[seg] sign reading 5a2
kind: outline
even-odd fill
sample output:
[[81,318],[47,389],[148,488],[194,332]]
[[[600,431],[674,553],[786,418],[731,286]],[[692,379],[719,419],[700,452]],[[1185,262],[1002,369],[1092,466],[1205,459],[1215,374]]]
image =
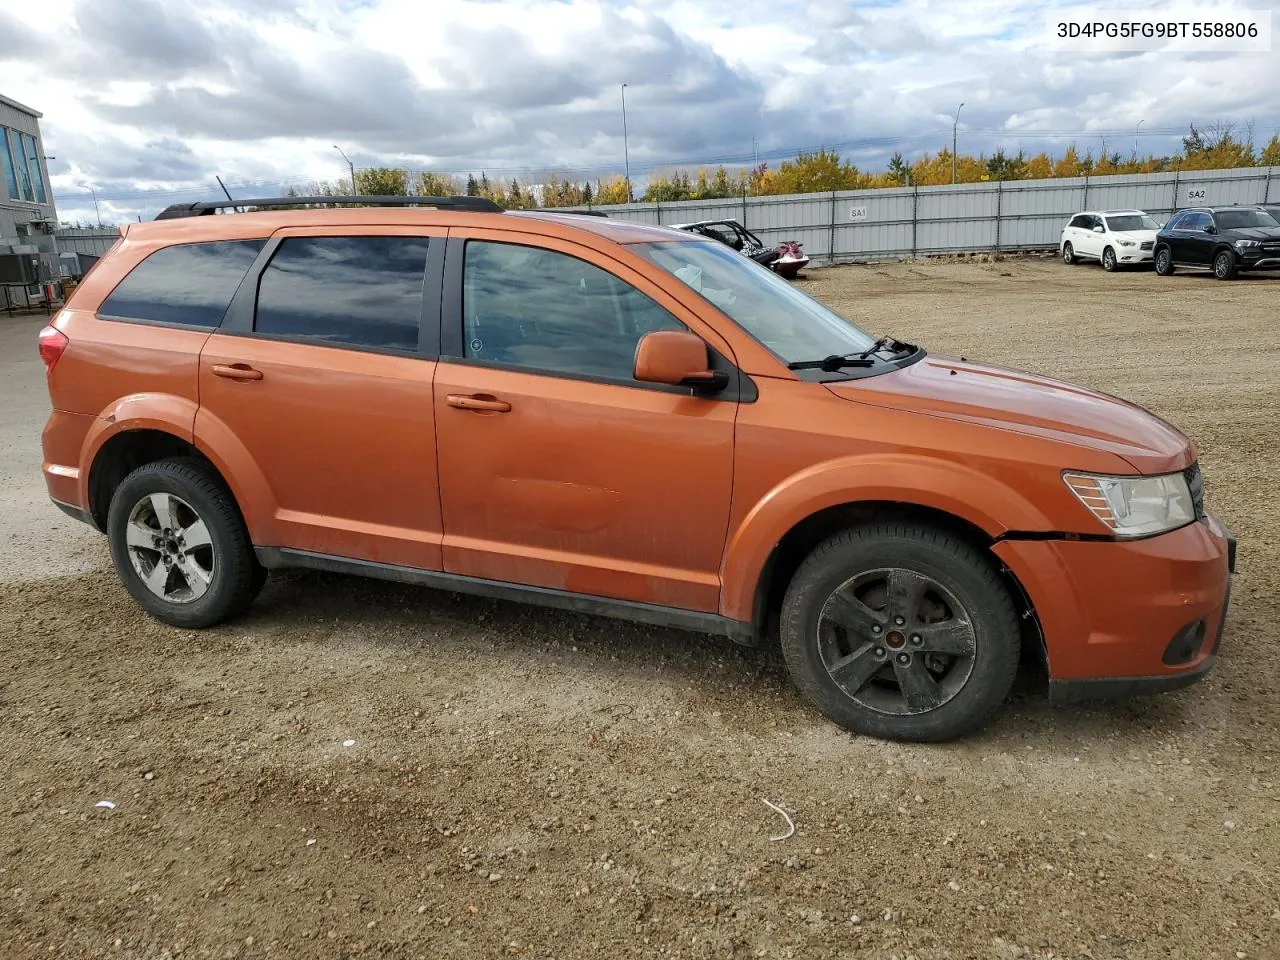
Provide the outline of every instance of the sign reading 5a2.
[[1189,206],[1202,205],[1208,203],[1208,192],[1206,188],[1200,187],[1184,187],[1183,203],[1180,205]]

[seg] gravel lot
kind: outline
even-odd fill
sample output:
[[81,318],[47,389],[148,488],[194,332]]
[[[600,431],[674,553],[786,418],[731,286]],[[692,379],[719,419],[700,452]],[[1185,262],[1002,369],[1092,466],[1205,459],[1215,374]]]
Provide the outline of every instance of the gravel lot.
[[[1147,405],[1186,429],[1200,445],[1210,504],[1240,535],[1240,558],[1222,663],[1204,684],[1161,697],[1087,709],[1052,711],[1030,681],[989,731],[961,743],[932,747],[887,744],[847,735],[803,706],[774,656],[704,637],[311,572],[275,576],[247,618],[211,633],[178,632],[146,619],[117,583],[102,539],[49,506],[39,473],[39,435],[48,405],[33,338],[44,317],[0,318],[0,793],[0,954],[7,957],[530,957],[1187,958],[1280,957],[1280,700],[1280,518],[1280,278],[1159,277],[1032,260],[855,266],[814,271],[802,286],[875,332],[898,334],[937,351],[1004,362],[1095,386]],[[773,842],[786,825],[762,798],[794,814],[795,836]]]

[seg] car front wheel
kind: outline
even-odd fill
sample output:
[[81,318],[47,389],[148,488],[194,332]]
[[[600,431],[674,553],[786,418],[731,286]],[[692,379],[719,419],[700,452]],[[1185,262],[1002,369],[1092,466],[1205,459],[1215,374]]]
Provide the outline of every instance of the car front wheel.
[[1065,264],[1072,265],[1077,262],[1075,256],[1072,244],[1068,242],[1064,244],[1062,251],[1062,258]]
[[1115,271],[1118,265],[1116,255],[1112,247],[1108,247],[1103,251],[1102,264],[1104,270],[1111,272]]
[[144,464],[128,475],[115,490],[108,512],[107,533],[112,560],[127,590],[152,616],[166,623],[185,628],[202,628],[216,625],[244,611],[266,579],[255,558],[245,525],[234,500],[209,467],[193,457]]
[[851,731],[879,738],[908,741],[941,741],[957,738],[982,727],[1006,699],[1016,673],[1020,651],[1019,620],[1012,600],[991,560],[962,539],[940,529],[909,523],[883,523],[845,530],[819,545],[799,568],[787,590],[780,619],[782,650],[790,675],[802,694],[828,718]]
[[1218,280],[1232,280],[1236,278],[1238,271],[1238,265],[1235,255],[1226,249],[1218,252],[1214,259],[1214,274]]
[[1174,274],[1175,268],[1169,247],[1161,247],[1156,250],[1154,261],[1155,271],[1158,275],[1167,276]]

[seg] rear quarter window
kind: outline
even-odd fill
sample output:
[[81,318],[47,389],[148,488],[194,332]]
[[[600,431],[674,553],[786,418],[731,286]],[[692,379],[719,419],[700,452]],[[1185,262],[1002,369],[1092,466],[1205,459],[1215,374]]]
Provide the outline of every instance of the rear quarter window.
[[214,328],[219,325],[236,291],[265,243],[265,238],[172,245],[154,252],[133,268],[104,301],[97,311],[100,317],[185,326]]

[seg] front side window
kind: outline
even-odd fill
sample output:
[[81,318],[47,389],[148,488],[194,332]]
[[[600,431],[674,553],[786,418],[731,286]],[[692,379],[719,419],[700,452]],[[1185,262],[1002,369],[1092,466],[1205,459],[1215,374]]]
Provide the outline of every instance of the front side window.
[[1107,217],[1107,224],[1110,231],[1115,232],[1121,232],[1147,230],[1158,230],[1159,226],[1153,218],[1145,214],[1127,214]]
[[1073,228],[1084,229],[1089,229],[1091,225],[1089,216],[1085,215],[1078,215],[1070,222],[1069,226]]
[[1276,228],[1280,223],[1270,213],[1259,209],[1240,209],[1238,210],[1221,210],[1217,212],[1217,221],[1220,229]]
[[786,363],[816,360],[831,356],[843,356],[868,350],[875,342],[874,338],[808,296],[773,271],[716,242],[692,240],[632,243],[630,249],[676,277],[703,297]]
[[1211,224],[1211,217],[1206,213],[1195,213],[1189,215],[1185,221],[1182,228],[1187,230],[1198,231],[1203,231]]
[[428,238],[408,236],[293,237],[284,240],[263,273],[259,285],[254,328],[256,333],[324,344],[413,352],[418,348]]
[[154,252],[135,267],[115,288],[98,310],[99,316],[187,326],[218,327],[238,287],[266,241],[256,239],[173,245]]
[[465,249],[463,288],[464,357],[536,370],[617,380],[632,380],[637,342],[646,333],[663,329],[687,329],[671,314],[625,281],[577,257],[542,248],[484,241],[469,241]]

